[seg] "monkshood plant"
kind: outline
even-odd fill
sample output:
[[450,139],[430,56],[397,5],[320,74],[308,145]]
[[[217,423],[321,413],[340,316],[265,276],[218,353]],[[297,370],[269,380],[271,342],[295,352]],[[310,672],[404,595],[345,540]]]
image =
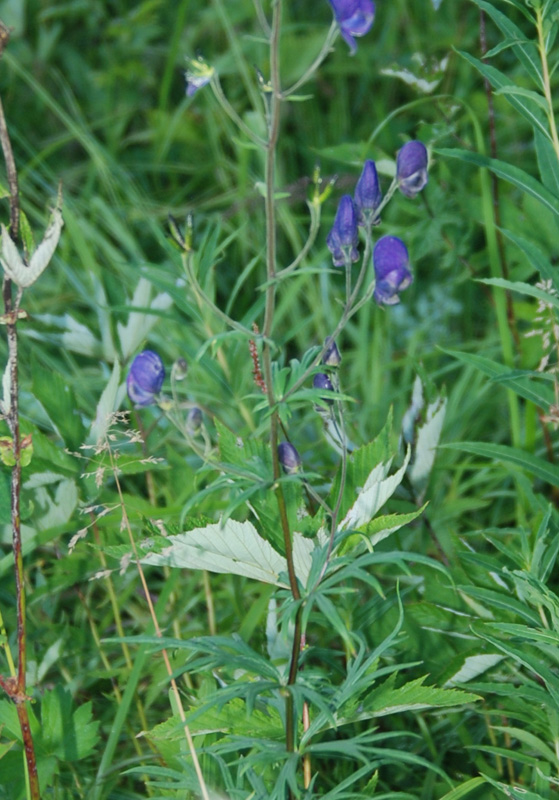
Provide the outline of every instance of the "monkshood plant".
[[[165,391],[165,367],[159,353],[147,348],[134,358],[127,375],[128,398],[140,414],[157,405],[198,456],[207,479],[203,490],[189,499],[178,526],[149,525],[149,539],[134,543],[133,554],[143,577],[144,567],[185,568],[239,576],[267,584],[266,655],[240,638],[214,635],[184,639],[162,635],[134,637],[136,644],[183,653],[183,664],[171,675],[199,676],[207,688],[196,696],[192,690],[186,714],[175,690],[174,716],[146,734],[165,755],[165,766],[142,765],[137,774],[149,779],[150,790],[211,796],[215,789],[231,798],[370,797],[377,785],[389,787],[378,768],[400,771],[431,769],[444,792],[454,785],[438,766],[413,751],[409,732],[381,732],[373,720],[407,709],[439,708],[474,701],[474,694],[425,685],[425,676],[402,682],[397,675],[408,666],[396,657],[404,612],[398,589],[391,595],[396,624],[372,644],[351,623],[347,597],[364,590],[385,597],[374,570],[395,563],[403,575],[410,575],[409,560],[448,575],[440,563],[419,554],[376,551],[375,546],[423,513],[422,504],[444,418],[445,400],[437,396],[426,402],[420,380],[416,385],[398,446],[393,440],[391,415],[376,439],[360,446],[351,442],[346,431],[348,397],[343,390],[343,356],[337,340],[350,319],[368,302],[387,308],[398,304],[413,279],[408,246],[399,236],[376,234],[383,211],[398,190],[412,201],[428,183],[428,152],[424,142],[408,141],[397,152],[393,180],[383,194],[375,162],[366,159],[353,193],[341,196],[326,242],[336,274],[344,275],[340,311],[325,342],[284,366],[276,329],[276,296],[312,254],[321,229],[321,214],[333,191],[316,170],[308,206],[310,217],[308,239],[288,265],[278,263],[278,207],[282,199],[275,182],[283,105],[316,74],[340,33],[353,54],[374,23],[375,5],[371,0],[332,0],[333,22],[317,55],[291,86],[284,86],[280,68],[283,1],[274,0],[270,20],[260,3],[256,4],[261,33],[269,44],[269,76],[257,71],[255,81],[260,90],[259,124],[249,126],[228,100],[215,68],[199,57],[188,62],[187,96],[209,91],[249,145],[262,154],[265,244],[262,324],[237,320],[208,294],[199,275],[205,254],[196,251],[192,218],[187,219],[184,229],[171,218],[171,237],[181,253],[187,291],[225,327],[218,347],[230,340],[245,340],[256,387],[251,414],[257,417],[256,433],[240,436],[196,400],[196,386],[188,386],[187,365],[183,358],[171,368],[171,397]],[[295,415],[318,413],[328,442],[339,456],[339,467],[307,470],[299,450],[307,443],[290,439],[290,427]],[[378,516],[378,512],[404,484],[413,510]],[[196,503],[213,494],[225,504],[219,519],[205,517],[196,511]],[[319,630],[333,630],[339,644],[325,655],[314,637]],[[110,546],[104,550],[128,563],[132,554]],[[189,396],[185,401],[181,382],[186,376]]]

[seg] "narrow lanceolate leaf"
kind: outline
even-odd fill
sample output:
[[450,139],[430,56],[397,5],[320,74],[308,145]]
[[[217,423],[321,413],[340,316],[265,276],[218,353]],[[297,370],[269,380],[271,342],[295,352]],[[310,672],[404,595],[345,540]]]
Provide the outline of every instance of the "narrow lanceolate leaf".
[[502,229],[502,233],[522,251],[534,269],[538,271],[544,280],[549,280],[557,291],[559,291],[559,279],[558,270],[551,263],[548,257],[538,246],[506,229]]
[[512,370],[508,367],[485,357],[475,354],[443,349],[444,352],[462,362],[475,367],[488,376],[503,386],[512,390],[520,396],[546,409],[554,402],[554,391],[541,381],[531,380],[529,376],[520,374],[517,370]]
[[[287,588],[289,583],[279,576],[287,571],[287,561],[268,542],[261,537],[250,521],[241,522],[229,519],[222,524],[216,523],[173,536],[168,536],[169,546],[160,553],[146,555],[141,562],[154,565],[207,570],[218,573],[236,574]],[[298,578],[305,584],[310,570],[314,545],[313,541],[305,538],[300,533],[293,533],[293,554],[295,570]]]
[[47,267],[53,255],[59,240],[63,222],[61,211],[56,208],[53,212],[52,219],[46,231],[43,239],[33,254],[28,265],[25,264],[16,246],[4,225],[1,226],[2,240],[2,247],[0,261],[7,277],[11,279],[19,288],[25,288],[33,284]]
[[463,442],[443,445],[442,446],[460,450],[494,460],[507,462],[518,466],[532,473],[536,477],[552,485],[559,486],[559,467],[527,452],[519,449],[503,445],[477,442]]
[[535,286],[521,282],[517,282],[499,278],[489,278],[487,279],[478,279],[479,282],[495,286],[502,288],[535,298],[559,310],[559,298]]
[[526,172],[517,167],[500,160],[487,157],[481,154],[466,150],[458,149],[440,148],[435,151],[439,156],[450,158],[456,158],[483,168],[488,168],[495,174],[533,197],[549,210],[559,217],[559,197],[552,193],[542,184]]
[[436,453],[436,449],[439,442],[446,411],[446,398],[437,398],[433,403],[429,404],[426,413],[425,421],[417,430],[416,442],[414,450],[414,460],[409,470],[409,477],[415,491],[417,501],[421,502],[425,494]]
[[538,131],[535,131],[534,139],[539,170],[542,181],[546,187],[553,193],[559,196],[559,162],[552,143]]
[[482,76],[487,79],[497,93],[505,95],[508,101],[530,124],[534,129],[539,131],[548,138],[550,137],[546,119],[547,104],[544,97],[535,92],[517,87],[506,75],[495,68],[463,51],[459,51],[461,56],[479,71]]
[[340,529],[358,529],[371,521],[377,512],[393,494],[402,481],[410,459],[411,451],[408,449],[403,465],[394,475],[385,477],[384,465],[378,465],[373,469],[354,503],[340,524]]
[[505,36],[512,47],[514,53],[538,86],[542,86],[543,83],[541,69],[541,61],[535,43],[526,38],[522,30],[509,19],[509,17],[500,11],[492,4],[483,0],[473,0],[478,6],[489,15]]

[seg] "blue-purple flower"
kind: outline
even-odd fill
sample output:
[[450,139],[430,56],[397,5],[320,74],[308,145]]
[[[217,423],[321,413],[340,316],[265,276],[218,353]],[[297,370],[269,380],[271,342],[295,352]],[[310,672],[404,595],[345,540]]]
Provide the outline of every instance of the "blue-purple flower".
[[210,66],[201,58],[188,59],[188,68],[185,74],[187,84],[186,93],[188,97],[192,96],[200,89],[210,82],[215,72],[214,68]]
[[400,302],[399,293],[410,285],[413,279],[409,268],[409,257],[407,249],[403,241],[397,237],[385,236],[378,240],[374,248],[373,259],[376,281],[374,295],[376,302],[380,304],[393,305]]
[[425,186],[428,180],[427,170],[428,164],[428,155],[426,147],[421,141],[414,140],[406,143],[399,151],[397,155],[396,170],[396,175],[400,191],[406,196],[412,198],[416,196]]
[[280,463],[286,474],[294,474],[300,471],[302,463],[298,452],[292,444],[288,442],[283,442],[278,445],[278,458]]
[[358,242],[358,229],[356,212],[352,198],[348,195],[344,195],[340,200],[333,226],[327,237],[327,245],[332,254],[334,267],[348,265],[358,260],[359,256],[357,248]]
[[126,381],[128,396],[133,403],[138,406],[146,406],[154,403],[161,389],[165,375],[165,370],[161,358],[155,351],[145,350],[136,356],[130,367]]
[[[313,388],[316,389],[326,390],[330,392],[335,392],[334,387],[328,375],[324,373],[316,373],[313,379]],[[321,397],[322,400],[329,405],[333,405],[333,399],[329,397]]]
[[324,347],[326,348],[322,357],[322,364],[331,367],[338,367],[340,364],[342,359],[341,354],[336,344],[335,340],[331,337],[327,337],[324,342]]
[[375,213],[382,200],[382,193],[380,187],[376,166],[374,160],[366,160],[364,164],[362,172],[355,189],[354,198],[354,202],[358,215],[358,224],[362,226],[370,226],[374,223],[376,214]]
[[342,36],[349,46],[352,54],[356,53],[357,45],[354,37],[360,37],[368,33],[373,24],[375,13],[375,4],[370,0],[329,0],[334,12],[335,19],[339,26],[340,30]]

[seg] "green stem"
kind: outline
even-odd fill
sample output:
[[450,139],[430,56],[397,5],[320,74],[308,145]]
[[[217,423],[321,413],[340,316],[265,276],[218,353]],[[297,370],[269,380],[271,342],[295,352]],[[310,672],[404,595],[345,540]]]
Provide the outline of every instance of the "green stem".
[[547,105],[547,113],[549,125],[553,146],[558,161],[559,163],[559,136],[553,108],[553,100],[552,96],[550,74],[549,72],[543,26],[543,12],[541,8],[536,8],[536,23],[538,38],[538,47],[542,66],[543,90]]
[[282,93],[282,98],[287,98],[293,94],[305,83],[310,80],[318,68],[332,50],[332,46],[339,32],[338,24],[333,20],[325,41],[319,53],[301,77],[288,89]]

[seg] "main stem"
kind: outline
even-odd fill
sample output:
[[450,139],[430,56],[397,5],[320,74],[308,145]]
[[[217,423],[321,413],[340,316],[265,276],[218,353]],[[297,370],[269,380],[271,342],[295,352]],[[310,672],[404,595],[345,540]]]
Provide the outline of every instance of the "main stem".
[[[6,322],[10,384],[9,393],[9,409],[5,409],[5,417],[12,437],[14,464],[11,475],[11,513],[16,595],[18,655],[18,667],[15,681],[2,681],[2,685],[16,706],[23,741],[27,771],[27,784],[28,796],[33,800],[40,800],[40,792],[33,741],[29,721],[26,690],[26,633],[25,592],[21,532],[20,507],[21,481],[21,446],[18,398],[18,345],[16,324],[18,312],[17,302],[13,302],[11,281],[4,278],[2,289]],[[0,100],[0,141],[5,161],[10,193],[10,227],[9,234],[16,242],[19,228],[19,197],[17,171],[2,105]],[[2,47],[6,44],[3,38]]]
[[[266,217],[266,258],[267,282],[263,338],[262,360],[267,390],[267,400],[271,411],[270,430],[270,444],[273,468],[274,488],[283,536],[290,587],[294,599],[299,601],[300,595],[293,560],[292,542],[285,499],[282,488],[279,482],[281,471],[278,455],[278,443],[279,421],[273,386],[272,365],[270,344],[275,306],[276,280],[276,224],[275,191],[276,152],[280,125],[281,92],[279,54],[282,8],[282,0],[274,0],[270,40],[270,91],[268,117],[268,132],[265,173],[266,181],[265,211]],[[286,695],[286,749],[293,753],[295,745],[295,727],[293,698],[290,692]],[[288,681],[290,685],[295,682],[298,659],[300,634],[295,630],[294,651]]]

